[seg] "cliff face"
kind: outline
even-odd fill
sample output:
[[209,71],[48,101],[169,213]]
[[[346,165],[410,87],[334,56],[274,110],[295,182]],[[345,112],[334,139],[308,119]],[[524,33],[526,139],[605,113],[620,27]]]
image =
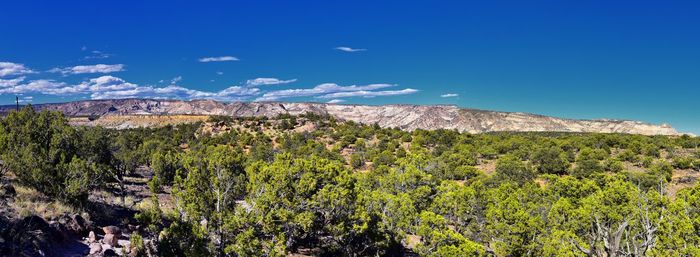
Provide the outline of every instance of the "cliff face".
[[[97,100],[35,105],[36,109],[58,110],[69,116],[110,116],[113,122],[117,116],[126,116],[141,115],[224,115],[237,117],[256,116],[265,116],[272,117],[286,113],[294,115],[310,112],[318,114],[328,114],[338,119],[367,124],[377,124],[383,127],[395,127],[407,130],[424,129],[453,129],[473,133],[479,133],[497,131],[541,131],[619,133],[651,135],[679,135],[677,131],[668,125],[656,125],[635,121],[607,120],[578,120],[557,118],[525,113],[511,113],[459,108],[455,106],[439,105],[430,106],[416,105],[387,105],[379,106],[312,103],[248,102],[223,103],[210,100],[181,101],[175,100],[120,99],[113,100]],[[14,106],[0,106],[0,112],[6,112],[15,108]],[[111,126],[120,128],[138,126],[133,122],[125,126],[124,124]]]

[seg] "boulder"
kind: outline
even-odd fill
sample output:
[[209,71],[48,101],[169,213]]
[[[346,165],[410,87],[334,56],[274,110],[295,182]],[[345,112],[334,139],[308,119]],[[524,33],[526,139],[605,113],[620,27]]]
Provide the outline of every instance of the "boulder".
[[121,236],[121,230],[119,227],[115,226],[107,226],[102,228],[105,234],[113,234],[119,236]]
[[54,228],[42,218],[37,216],[29,216],[13,224],[11,228],[7,232],[6,242],[10,247],[8,256],[53,256],[53,250],[55,245],[64,241],[64,239],[60,232]]
[[92,231],[90,231],[88,235],[88,243],[93,243],[97,241],[97,237],[95,233]]
[[102,247],[100,243],[94,242],[89,245],[89,254],[94,254],[102,252]]
[[118,245],[118,237],[114,234],[106,234],[103,239],[103,243],[107,244],[113,247],[117,247]]
[[86,220],[81,216],[77,214],[76,214],[71,217],[71,219],[69,223],[69,227],[74,230],[74,231],[79,233],[82,234],[88,229],[88,224]]
[[139,253],[137,248],[131,248],[131,249],[127,255],[129,257],[135,257],[139,256]]
[[103,257],[116,257],[118,256],[116,252],[112,249],[109,249],[105,250],[102,254]]

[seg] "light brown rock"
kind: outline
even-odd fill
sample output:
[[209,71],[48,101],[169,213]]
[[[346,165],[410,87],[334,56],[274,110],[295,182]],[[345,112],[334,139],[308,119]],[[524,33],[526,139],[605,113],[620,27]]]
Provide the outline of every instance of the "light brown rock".
[[106,234],[103,239],[103,243],[107,244],[113,247],[117,247],[118,245],[118,237],[114,234]]
[[126,255],[130,257],[134,257],[138,256],[139,253],[137,248],[131,248],[129,253]]
[[113,226],[107,226],[102,228],[105,234],[113,234],[119,236],[121,236],[121,230],[119,227]]
[[95,231],[90,231],[88,235],[88,243],[93,243],[97,241],[97,238],[95,233],[93,232]]
[[102,252],[102,247],[100,243],[94,242],[96,243],[91,243],[89,246],[89,254],[94,254]]

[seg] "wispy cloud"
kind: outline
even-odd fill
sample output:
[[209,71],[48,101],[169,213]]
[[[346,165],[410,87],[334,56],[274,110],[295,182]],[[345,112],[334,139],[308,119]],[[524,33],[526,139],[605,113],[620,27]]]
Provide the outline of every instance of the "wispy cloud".
[[356,91],[370,91],[395,86],[391,84],[373,84],[361,86],[354,85],[350,86],[342,86],[332,83],[325,83],[309,89],[290,89],[271,91],[264,94],[254,101],[274,101],[285,98],[304,97],[316,97],[334,93]]
[[22,64],[9,62],[0,62],[0,77],[13,76],[15,76],[27,74],[36,73],[36,72],[26,67]]
[[23,97],[18,101],[24,103],[29,103],[33,101],[33,96],[25,96]]
[[95,65],[82,65],[70,67],[60,68],[55,68],[48,71],[50,72],[57,73],[61,73],[65,75],[74,74],[102,73],[110,73],[124,71],[124,64],[97,64]]
[[[83,59],[87,60],[94,59],[104,59],[109,58],[113,56],[113,54],[111,54],[96,50],[92,50],[89,55],[85,56]],[[82,51],[86,51],[87,49],[87,47],[83,46],[81,49]]]
[[443,94],[439,97],[446,98],[458,97],[459,95],[460,94],[452,93],[446,93],[448,94]]
[[326,103],[332,104],[341,103],[346,101],[342,99],[333,99],[329,101]]
[[251,79],[246,81],[245,85],[248,86],[252,87],[268,85],[275,85],[292,83],[297,81],[297,79],[282,80],[277,78],[254,78],[256,79]]
[[363,90],[359,91],[343,92],[333,93],[320,96],[317,98],[334,98],[357,97],[361,97],[368,98],[380,96],[389,96],[400,95],[413,94],[419,91],[415,89],[408,88],[399,90],[375,91],[369,91]]
[[345,46],[335,47],[334,49],[345,52],[356,52],[367,51],[367,49],[357,48],[353,48]]
[[204,57],[199,59],[199,62],[216,62],[235,61],[239,61],[239,59],[235,57],[231,56],[221,56],[217,57]]
[[170,83],[172,85],[178,84],[181,80],[182,82],[182,76],[178,76],[174,78],[173,78]]
[[221,71],[217,71],[216,74],[218,75],[222,75],[225,73]]

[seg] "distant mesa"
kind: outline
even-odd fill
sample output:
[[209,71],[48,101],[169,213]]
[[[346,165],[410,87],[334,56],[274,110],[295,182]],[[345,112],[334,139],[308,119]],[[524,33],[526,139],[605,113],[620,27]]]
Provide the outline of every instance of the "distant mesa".
[[[299,115],[307,112],[323,115],[329,115],[341,120],[352,121],[365,124],[377,124],[382,127],[389,127],[412,131],[418,129],[430,130],[439,129],[454,129],[462,132],[479,133],[505,131],[528,132],[576,132],[619,133],[649,135],[681,135],[674,128],[667,124],[656,125],[638,121],[602,119],[598,120],[584,120],[568,119],[516,112],[501,112],[472,109],[465,109],[449,105],[358,105],[319,103],[253,102],[234,102],[228,103],[209,100],[195,100],[191,101],[142,99],[112,99],[108,100],[92,100],[34,105],[37,109],[54,110],[59,111],[70,117],[102,117],[97,119],[86,119],[85,125],[101,125],[114,128],[124,128],[160,125],[152,122],[146,123],[133,122],[126,118],[120,123],[120,116],[147,115],[221,115],[237,117],[265,116],[272,117],[282,114]],[[6,113],[15,109],[14,105],[0,106],[0,113]],[[100,124],[100,120],[110,115],[111,122],[107,124]],[[181,122],[191,122],[195,119],[190,118]]]

